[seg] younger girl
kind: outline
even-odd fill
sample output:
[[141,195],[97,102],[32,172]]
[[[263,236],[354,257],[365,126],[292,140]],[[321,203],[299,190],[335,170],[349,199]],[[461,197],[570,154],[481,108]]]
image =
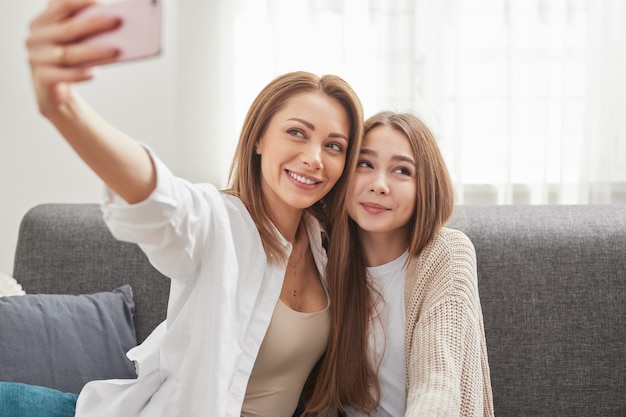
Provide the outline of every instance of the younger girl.
[[[353,388],[358,395],[369,397],[369,404],[377,403],[374,416],[492,416],[493,410],[490,377],[477,282],[476,261],[473,244],[462,232],[443,227],[453,211],[453,189],[444,161],[429,129],[414,115],[382,112],[365,121],[365,134],[355,174],[350,185],[343,217],[335,220],[329,255],[344,258],[342,262],[329,261],[329,267],[338,266],[327,273],[332,297],[344,297],[349,293],[354,294],[353,303],[343,304],[334,313],[331,346],[338,346],[337,356],[328,359],[341,369],[341,376],[357,381],[359,376],[377,374],[378,378],[365,386]],[[349,314],[362,317],[361,324],[369,332],[348,332],[339,325]],[[349,416],[362,416],[371,410],[345,407],[347,397],[336,399],[337,407]],[[349,379],[342,382],[355,387]]]

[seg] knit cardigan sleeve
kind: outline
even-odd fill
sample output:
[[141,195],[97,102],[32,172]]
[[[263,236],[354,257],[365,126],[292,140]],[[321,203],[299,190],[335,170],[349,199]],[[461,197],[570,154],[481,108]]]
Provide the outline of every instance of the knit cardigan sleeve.
[[405,361],[407,389],[406,417],[427,416],[431,417],[448,416],[493,416],[493,402],[482,315],[477,284],[476,257],[473,245],[467,236],[460,231],[443,228],[435,237],[408,266],[405,287],[406,326],[405,333]]

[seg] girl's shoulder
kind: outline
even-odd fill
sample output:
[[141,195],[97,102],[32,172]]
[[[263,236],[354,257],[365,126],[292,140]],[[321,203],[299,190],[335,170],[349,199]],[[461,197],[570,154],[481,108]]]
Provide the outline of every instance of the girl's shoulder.
[[475,251],[473,243],[465,233],[459,230],[445,227],[442,227],[433,237],[432,239],[417,256],[412,261],[424,260],[433,258],[453,260],[460,258],[462,259],[467,257],[475,259]]
[[474,247],[468,236],[461,231],[445,227],[440,230],[418,255],[410,260],[407,267],[407,289],[411,294],[415,290],[424,294],[429,293],[434,289],[442,290],[450,296],[450,291],[468,286],[474,286],[476,282],[476,257]]

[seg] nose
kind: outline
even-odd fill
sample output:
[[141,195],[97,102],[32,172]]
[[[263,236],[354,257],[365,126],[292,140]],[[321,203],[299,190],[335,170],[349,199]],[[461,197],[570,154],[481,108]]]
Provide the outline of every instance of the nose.
[[316,170],[320,170],[323,168],[322,155],[322,147],[312,141],[310,141],[301,154],[301,161],[311,169]]
[[386,195],[390,192],[385,176],[386,175],[382,172],[374,176],[373,180],[370,186],[370,191],[380,195]]

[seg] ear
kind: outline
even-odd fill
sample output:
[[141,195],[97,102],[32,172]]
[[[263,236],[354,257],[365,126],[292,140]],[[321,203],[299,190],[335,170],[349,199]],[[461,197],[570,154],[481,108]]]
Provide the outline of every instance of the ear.
[[260,139],[254,146],[254,150],[256,155],[261,155],[260,144]]

